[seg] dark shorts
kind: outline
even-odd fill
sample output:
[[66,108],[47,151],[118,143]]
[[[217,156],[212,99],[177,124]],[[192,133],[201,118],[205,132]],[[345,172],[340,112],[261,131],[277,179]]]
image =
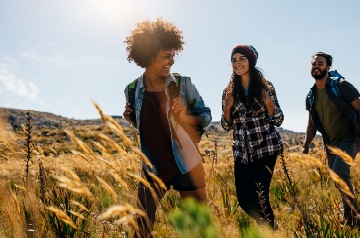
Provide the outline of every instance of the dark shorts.
[[[202,164],[200,161],[200,163],[187,173],[183,174],[180,174],[176,176],[167,182],[165,184],[168,190],[171,186],[172,186],[174,190],[181,191],[191,191],[200,189],[206,187],[205,176],[205,172]],[[151,183],[156,183],[147,173],[144,169],[142,172],[145,176],[146,179]]]

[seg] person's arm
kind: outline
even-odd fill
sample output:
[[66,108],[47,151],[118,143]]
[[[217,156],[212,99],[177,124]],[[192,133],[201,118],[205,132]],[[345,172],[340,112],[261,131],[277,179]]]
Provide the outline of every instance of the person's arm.
[[[356,98],[358,99],[353,100],[351,103],[352,108],[356,111],[357,111],[358,114],[360,110],[360,98]],[[359,121],[359,118],[358,119]]]
[[308,154],[309,152],[309,146],[312,141],[314,138],[316,134],[316,130],[312,120],[311,118],[310,111],[309,114],[308,123],[307,127],[304,141],[303,146],[302,153],[304,154]]
[[225,92],[224,104],[223,109],[224,117],[226,120],[227,121],[231,121],[231,109],[233,106],[234,102],[233,93],[233,89],[229,86],[228,86]]
[[189,114],[187,109],[185,105],[183,103],[180,97],[174,99],[172,108],[171,108],[174,113],[178,113],[179,115],[179,120],[182,122],[184,122],[193,126],[200,125],[204,124],[203,123],[203,117],[199,115],[195,115]]
[[269,114],[275,126],[281,126],[282,123],[284,119],[284,115],[279,104],[274,86],[269,82],[268,81],[269,86],[270,86],[268,91],[264,92],[263,99]]
[[[360,99],[358,98],[354,100],[351,103],[352,108],[356,111],[357,115],[358,125],[358,130],[360,130]],[[358,131],[358,135],[357,148],[358,152],[360,152],[360,136]]]
[[221,126],[222,126],[224,130],[229,131],[232,129],[232,124],[233,118],[232,120],[231,110],[233,106],[234,102],[234,101],[231,84],[228,87],[224,89],[222,97],[222,107]]
[[266,90],[263,90],[263,101],[265,105],[270,116],[271,117],[273,117],[275,110],[275,106],[271,99],[271,98],[269,94]]
[[[174,113],[179,113],[179,117],[180,121],[184,122],[191,125],[195,125],[205,127],[209,125],[212,119],[211,111],[209,107],[206,106],[204,101],[195,86],[192,82],[189,77],[182,76],[180,83],[180,94],[186,98],[177,97],[179,98],[174,99],[172,109]],[[186,107],[185,105],[185,101],[181,101],[186,99]]]
[[137,126],[135,124],[132,120],[131,122],[131,118],[130,115],[133,110],[131,109],[130,104],[131,103],[126,103],[124,112],[123,113],[123,117],[130,123],[135,127]]

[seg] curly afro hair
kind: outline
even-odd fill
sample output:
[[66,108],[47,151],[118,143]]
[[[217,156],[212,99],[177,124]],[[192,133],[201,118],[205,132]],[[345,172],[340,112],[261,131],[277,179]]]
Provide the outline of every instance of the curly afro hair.
[[177,53],[183,50],[183,44],[185,44],[183,38],[182,33],[173,23],[165,21],[159,18],[155,21],[146,21],[140,22],[136,24],[136,28],[132,30],[130,36],[126,37],[124,43],[128,44],[126,50],[128,54],[127,58],[129,62],[134,61],[138,65],[143,68],[149,66],[153,58],[155,58],[160,50],[164,50],[175,49],[176,54]]

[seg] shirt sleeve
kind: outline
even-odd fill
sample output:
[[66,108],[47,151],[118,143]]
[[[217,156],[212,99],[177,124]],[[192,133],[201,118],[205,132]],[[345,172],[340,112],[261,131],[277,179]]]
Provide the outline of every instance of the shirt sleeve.
[[192,114],[201,116],[203,120],[202,119],[202,124],[201,126],[205,127],[209,125],[212,120],[212,117],[210,108],[206,106],[204,102],[197,89],[188,76],[187,78],[186,76],[185,82],[186,94],[187,106],[191,112]]
[[226,88],[225,88],[222,95],[222,107],[221,124],[222,128],[226,131],[229,131],[234,128],[232,128],[232,123],[233,123],[232,119],[229,121],[226,120],[224,116],[225,99],[226,93]]
[[272,116],[272,120],[275,126],[276,126],[280,127],[284,119],[284,115],[278,102],[276,94],[275,87],[271,84],[273,83],[268,82],[269,86],[269,95],[274,104],[275,108],[274,115]]
[[352,84],[345,80],[341,80],[339,84],[339,89],[341,93],[341,97],[347,102],[350,104],[352,101],[360,97],[359,91],[355,88]]

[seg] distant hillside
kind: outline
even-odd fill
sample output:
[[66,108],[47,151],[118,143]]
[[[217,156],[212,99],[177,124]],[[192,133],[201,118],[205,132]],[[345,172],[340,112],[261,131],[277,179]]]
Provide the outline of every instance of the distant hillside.
[[[25,144],[25,134],[22,129],[22,125],[26,125],[26,113],[29,112],[31,116],[32,135],[33,135],[32,139],[35,144],[42,147],[46,154],[48,154],[54,151],[69,153],[71,149],[75,149],[77,147],[71,141],[65,130],[70,130],[78,137],[85,142],[91,143],[91,141],[96,139],[96,132],[101,132],[106,134],[111,138],[118,142],[118,139],[115,134],[110,131],[100,119],[82,120],[71,119],[61,116],[46,112],[33,111],[5,108],[0,108],[0,126],[5,124],[7,131],[13,131],[17,136],[17,144]],[[277,128],[283,140],[285,149],[294,150],[299,150],[299,149],[304,138],[304,133],[298,133],[282,129],[284,128]],[[210,138],[226,138],[230,143],[232,136],[232,132],[227,132],[223,130],[219,122],[213,122],[205,129]],[[125,132],[129,138],[133,138],[132,131],[130,130],[129,123],[121,116],[112,116],[124,129]]]
[[[99,125],[102,123],[101,119],[81,120],[71,119],[50,113],[46,112],[42,112],[30,110],[25,110],[5,108],[0,108],[0,117],[5,123],[7,122],[14,130],[21,129],[21,125],[26,123],[26,113],[29,112],[32,117],[31,121],[33,128],[37,130],[47,128],[64,128],[77,126],[94,125]],[[112,116],[120,124],[126,126],[126,121],[120,116]]]
[[[46,112],[42,112],[30,110],[25,110],[6,108],[0,108],[0,117],[4,122],[8,122],[13,129],[21,129],[21,124],[26,124],[26,113],[29,112],[32,117],[32,124],[34,129],[55,128],[63,128],[77,126],[94,125],[98,125],[102,124],[101,119],[97,119],[81,120],[71,119],[58,115]],[[220,122],[212,122],[206,129],[212,131],[224,132],[221,127]],[[127,128],[128,123],[120,116],[111,116],[121,125]],[[286,130],[280,127],[278,130],[281,134],[294,135],[303,134],[301,133],[297,133],[292,131]]]

